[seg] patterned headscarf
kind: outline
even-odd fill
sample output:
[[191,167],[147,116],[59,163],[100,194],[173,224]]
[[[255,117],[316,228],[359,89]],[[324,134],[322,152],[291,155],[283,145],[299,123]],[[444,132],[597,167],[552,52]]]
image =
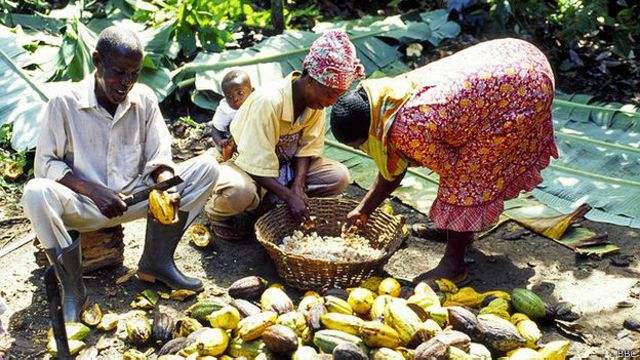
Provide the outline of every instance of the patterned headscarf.
[[345,90],[350,88],[353,81],[360,79],[365,77],[364,68],[357,57],[355,47],[350,41],[346,33],[342,31],[330,31],[325,33],[313,42],[308,54],[305,58],[303,65],[313,79],[326,86],[341,90]]

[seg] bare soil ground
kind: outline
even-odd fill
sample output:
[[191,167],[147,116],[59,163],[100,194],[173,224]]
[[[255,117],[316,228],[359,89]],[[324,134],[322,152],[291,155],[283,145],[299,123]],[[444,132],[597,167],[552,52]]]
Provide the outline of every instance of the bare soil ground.
[[[583,258],[548,239],[528,233],[518,240],[506,240],[504,235],[525,231],[518,224],[506,224],[489,236],[476,242],[468,254],[470,276],[473,280],[469,285],[480,291],[499,289],[509,291],[516,287],[526,287],[534,290],[550,305],[566,301],[580,317],[574,323],[587,340],[561,332],[553,325],[543,326],[544,341],[565,338],[572,340],[570,354],[576,358],[615,358],[619,350],[640,352],[640,333],[625,330],[622,325],[626,318],[640,318],[640,231],[624,227],[587,222],[586,227],[608,233],[611,241],[621,247],[621,252],[600,258]],[[15,340],[8,353],[8,359],[46,359],[46,335],[49,325],[43,279],[43,270],[35,264],[33,253],[35,249],[30,243],[0,259],[0,294],[10,309],[0,319]],[[275,271],[274,264],[258,243],[252,240],[238,243],[215,241],[203,251],[184,241],[178,246],[177,263],[185,272],[205,279],[209,292],[221,293],[236,279],[250,275],[259,275],[272,282],[281,282]],[[131,300],[145,289],[168,291],[163,286],[145,283],[134,277],[123,284],[115,285],[118,278],[135,268],[142,249],[145,221],[139,220],[125,225],[125,263],[123,267],[100,270],[89,274],[85,279],[91,300],[99,303],[102,309],[120,313],[129,311]],[[444,245],[411,236],[383,269],[388,275],[408,280],[436,264],[444,249]],[[100,359],[121,359],[120,353],[132,345],[119,339],[112,333],[104,333],[94,330],[87,341],[100,349]],[[410,223],[424,221],[424,216],[394,199],[392,204],[397,213],[404,213]],[[16,240],[29,231],[29,223],[19,223],[1,228],[3,234],[11,233],[11,238]],[[161,304],[167,311],[179,313],[196,300],[192,299],[184,302],[161,300]],[[364,195],[364,190],[352,185],[345,196],[356,199]],[[614,265],[626,257],[632,257],[632,262],[626,266]],[[288,288],[290,295],[295,298],[301,295],[299,291]]]

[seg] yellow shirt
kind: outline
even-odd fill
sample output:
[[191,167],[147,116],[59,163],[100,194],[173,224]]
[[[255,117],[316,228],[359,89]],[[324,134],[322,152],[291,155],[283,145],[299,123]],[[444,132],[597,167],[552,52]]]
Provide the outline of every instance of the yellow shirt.
[[300,72],[293,72],[285,78],[274,83],[263,86],[251,94],[239,110],[234,120],[231,124],[230,131],[237,145],[238,155],[235,164],[248,173],[256,176],[277,177],[279,173],[279,163],[276,147],[281,137],[299,134],[298,146],[295,157],[320,156],[323,150],[325,130],[325,111],[307,108],[298,118],[294,119],[292,88],[292,81],[300,76]]

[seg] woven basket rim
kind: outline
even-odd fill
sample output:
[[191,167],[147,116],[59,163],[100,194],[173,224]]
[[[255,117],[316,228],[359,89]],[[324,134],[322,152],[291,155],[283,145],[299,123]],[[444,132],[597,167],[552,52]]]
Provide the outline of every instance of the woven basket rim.
[[[392,243],[393,238],[388,240],[384,246],[379,249],[384,251],[379,257],[365,261],[339,262],[321,259],[311,258],[283,251],[273,242],[263,239],[260,235],[260,229],[263,223],[265,223],[268,217],[272,216],[282,209],[286,210],[284,205],[271,210],[260,217],[254,225],[257,240],[263,247],[271,249],[288,258],[293,258],[298,260],[321,263],[332,266],[345,265],[352,265],[357,264],[362,266],[371,265],[376,265],[387,257],[391,255],[387,246]],[[333,198],[310,198],[309,201],[312,205],[317,202],[330,201],[347,202],[351,203],[355,206],[359,204],[357,201],[351,199]],[[382,213],[390,218],[389,226],[395,225],[399,227],[403,225],[401,221],[395,217],[376,209],[374,212],[375,216],[381,216]]]

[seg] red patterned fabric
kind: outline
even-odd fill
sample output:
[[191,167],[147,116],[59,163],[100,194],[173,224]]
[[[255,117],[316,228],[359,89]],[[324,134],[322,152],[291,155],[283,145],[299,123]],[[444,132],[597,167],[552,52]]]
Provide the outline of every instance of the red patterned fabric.
[[346,90],[350,88],[353,81],[357,80],[365,77],[364,68],[357,57],[355,47],[350,41],[346,33],[342,31],[329,31],[314,41],[303,63],[304,69],[307,70],[312,78],[324,85],[335,89]]
[[430,217],[437,227],[457,231],[479,231],[496,223],[503,209],[504,201],[516,197],[523,190],[529,191],[542,182],[540,171],[549,165],[550,157],[559,157],[553,135],[551,108],[554,92],[554,77],[546,57],[530,43],[514,39],[500,39],[479,44],[417,70],[414,74],[423,84],[399,112],[390,130],[390,141],[412,164],[430,168],[440,175],[440,183],[437,197],[430,210]]

